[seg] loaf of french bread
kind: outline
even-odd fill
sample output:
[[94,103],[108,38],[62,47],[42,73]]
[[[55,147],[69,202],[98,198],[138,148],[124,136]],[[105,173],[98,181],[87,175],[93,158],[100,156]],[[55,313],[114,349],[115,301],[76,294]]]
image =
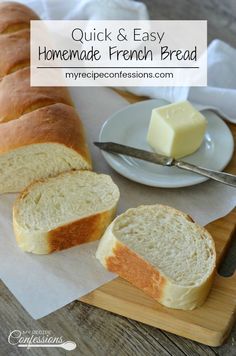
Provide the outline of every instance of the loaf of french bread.
[[82,124],[78,114],[74,108],[71,98],[67,89],[63,87],[30,87],[30,50],[30,36],[29,32],[30,20],[40,19],[33,11],[22,4],[11,2],[0,3],[0,193],[20,191],[35,180],[57,175],[62,172],[75,169],[91,170],[91,161]]

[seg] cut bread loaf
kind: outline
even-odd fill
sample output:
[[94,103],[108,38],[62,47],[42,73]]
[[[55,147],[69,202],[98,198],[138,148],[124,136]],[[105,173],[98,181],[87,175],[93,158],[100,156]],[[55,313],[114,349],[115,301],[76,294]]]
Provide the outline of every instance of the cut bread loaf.
[[187,215],[170,207],[159,205],[151,205],[130,209],[115,219],[107,229],[100,242],[97,251],[96,256],[109,271],[116,273],[136,286],[165,306],[172,308],[190,310],[200,306],[205,300],[209,292],[214,276],[216,257],[214,242],[208,231],[198,225]]
[[91,162],[81,122],[74,108],[64,104],[55,104],[50,106],[44,107],[24,115],[18,119],[0,125],[0,193],[12,192],[16,192],[20,191],[35,180],[52,176],[73,169],[81,169],[86,170],[91,169]]
[[37,15],[29,8],[21,4],[13,2],[5,2],[0,4],[0,193],[17,192],[23,189],[35,180],[55,176],[60,173],[74,169],[91,170],[91,161],[81,121],[75,110],[68,90],[64,87],[30,87],[30,21],[39,19]]
[[13,224],[17,242],[20,248],[25,251],[37,254],[45,254],[64,249],[87,242],[93,241],[99,239],[114,216],[119,197],[119,191],[117,187],[109,176],[86,171],[73,171],[59,175],[59,176],[35,183],[28,187],[17,199],[14,205],[13,212]]

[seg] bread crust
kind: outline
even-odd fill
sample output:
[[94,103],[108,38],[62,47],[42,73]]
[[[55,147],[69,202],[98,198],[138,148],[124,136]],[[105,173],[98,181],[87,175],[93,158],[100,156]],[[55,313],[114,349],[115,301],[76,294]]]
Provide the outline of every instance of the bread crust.
[[113,255],[106,258],[106,266],[109,271],[119,274],[120,276],[144,291],[146,293],[158,301],[161,301],[163,298],[163,293],[165,286],[166,282],[165,278],[161,275],[159,271],[154,268],[141,257],[131,250],[126,246],[120,242],[117,242],[113,249]]
[[211,274],[203,284],[195,287],[190,287],[180,286],[174,283],[173,283],[150,264],[119,241],[118,241],[113,248],[113,255],[106,257],[104,265],[109,271],[116,273],[121,277],[125,279],[135,286],[144,291],[148,295],[163,305],[170,308],[186,310],[192,310],[204,303],[209,293],[215,274],[215,270],[213,270]]
[[58,143],[66,146],[77,152],[84,160],[87,165],[87,169],[91,169],[92,165],[83,127],[78,114],[73,107],[59,103],[44,107],[24,115],[17,120],[7,122],[0,125],[0,153],[5,153],[27,145],[46,143]]
[[6,76],[0,81],[0,123],[1,123],[16,119],[28,112],[30,112],[42,107],[56,103],[62,103],[73,106],[73,104],[67,88],[61,87],[30,87],[30,68],[26,67]]
[[13,72],[19,69],[30,65],[30,33],[29,29],[25,29],[20,31],[3,35],[0,36],[0,78],[4,77],[4,76]]
[[38,232],[31,232],[29,236],[19,225],[16,220],[16,212],[13,208],[13,225],[17,243],[22,250],[26,252],[30,252],[36,254],[50,254],[50,253],[66,249],[79,245],[100,239],[106,228],[112,220],[116,210],[116,205],[113,209],[89,216],[64,225],[52,230],[48,233]]
[[19,3],[15,2],[4,2],[0,4],[0,11],[1,15],[0,20],[0,34],[8,33],[21,30],[21,29],[30,28],[30,20],[39,20],[39,18],[35,12],[29,8]]
[[[96,255],[97,259],[102,263],[105,268],[112,272],[116,273],[140,289],[163,305],[170,308],[187,310],[191,310],[203,304],[205,301],[208,295],[215,276],[215,265],[211,272],[202,283],[198,285],[188,286],[180,285],[166,276],[159,270],[148,262],[117,239],[113,232],[114,224],[119,217],[117,217],[109,226],[102,237],[97,250]],[[190,216],[173,208],[162,205],[158,207],[174,212],[195,224],[193,220]],[[212,241],[214,246],[214,241],[210,234],[203,228],[196,224],[196,227],[200,233],[204,231]],[[214,259],[216,256],[215,249],[213,249]]]
[[65,249],[78,245],[85,243],[94,241],[100,239],[106,228],[112,220],[114,216],[116,207],[109,211],[106,211],[86,217],[66,225],[62,226],[50,231],[47,236],[48,246],[48,253]]

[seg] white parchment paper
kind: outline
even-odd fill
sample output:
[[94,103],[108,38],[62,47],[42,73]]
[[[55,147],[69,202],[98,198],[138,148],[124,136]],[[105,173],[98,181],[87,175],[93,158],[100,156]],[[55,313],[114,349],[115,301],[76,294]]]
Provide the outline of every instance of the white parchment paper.
[[[83,245],[50,255],[40,256],[24,253],[17,247],[12,228],[12,204],[17,194],[0,195],[0,276],[6,285],[33,318],[40,318],[77,299],[112,279],[114,275],[104,270],[94,257],[97,243],[92,243]],[[142,204],[165,203],[185,211],[192,215],[196,221],[204,225],[226,214],[234,208],[236,200],[234,189],[214,182],[208,182],[192,187],[177,189],[170,189],[152,188],[130,181],[113,171],[104,160],[100,151],[91,143],[98,138],[98,134],[104,121],[115,111],[127,105],[126,101],[110,89],[104,88],[73,88],[72,95],[85,126],[94,164],[95,171],[110,174],[121,190],[121,200],[119,206],[119,213],[130,207],[134,207]]]

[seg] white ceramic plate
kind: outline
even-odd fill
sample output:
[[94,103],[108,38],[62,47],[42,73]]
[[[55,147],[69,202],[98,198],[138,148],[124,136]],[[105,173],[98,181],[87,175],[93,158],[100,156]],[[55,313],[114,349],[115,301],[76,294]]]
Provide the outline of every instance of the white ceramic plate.
[[[147,132],[152,109],[167,104],[165,100],[156,99],[144,101],[130,105],[112,115],[104,124],[100,132],[99,140],[104,142],[109,141],[127,145],[147,150],[152,150],[146,141]],[[167,187],[172,188],[188,186],[198,184],[207,180],[208,178],[173,167],[165,167],[126,156],[113,154],[102,151],[104,157],[110,166],[120,174],[134,181],[147,185],[157,187]],[[234,143],[232,135],[226,124],[216,114],[210,112],[203,112],[208,121],[208,126],[203,143],[197,152],[182,159],[187,162],[207,168],[220,171],[228,164],[232,156],[234,147]]]

